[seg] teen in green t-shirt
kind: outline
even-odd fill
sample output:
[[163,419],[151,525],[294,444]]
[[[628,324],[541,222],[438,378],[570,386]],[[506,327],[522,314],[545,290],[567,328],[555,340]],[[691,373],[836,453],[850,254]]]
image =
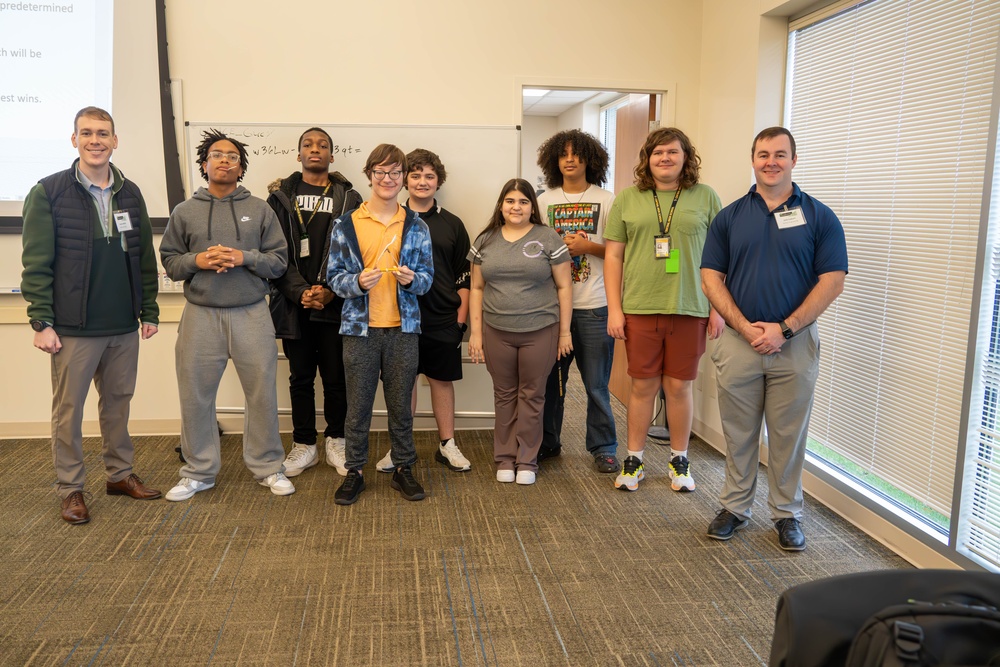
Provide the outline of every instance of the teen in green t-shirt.
[[674,491],[692,491],[695,487],[687,453],[693,416],[692,385],[697,376],[699,359],[704,352],[706,331],[713,340],[722,333],[723,321],[711,308],[700,287],[700,259],[710,223],[722,207],[718,196],[710,187],[698,183],[700,159],[687,136],[677,128],[661,128],[650,133],[640,151],[634,185],[620,193],[613,204],[606,229],[605,282],[608,304],[608,334],[625,342],[632,385],[628,403],[628,454],[614,487],[634,492],[643,476],[642,455],[656,397],[661,385],[667,398],[667,416],[671,431],[671,458],[669,473]]

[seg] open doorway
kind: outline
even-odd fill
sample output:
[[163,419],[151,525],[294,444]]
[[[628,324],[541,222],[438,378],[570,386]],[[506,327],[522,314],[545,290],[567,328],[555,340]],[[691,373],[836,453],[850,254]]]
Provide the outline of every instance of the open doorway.
[[596,136],[608,149],[610,160],[608,181],[603,187],[616,193],[632,184],[632,171],[639,148],[651,128],[658,126],[661,116],[663,94],[659,93],[573,88],[531,87],[525,86],[522,90],[521,175],[540,191],[545,189],[542,173],[536,163],[537,149],[547,138],[562,130],[579,129]]

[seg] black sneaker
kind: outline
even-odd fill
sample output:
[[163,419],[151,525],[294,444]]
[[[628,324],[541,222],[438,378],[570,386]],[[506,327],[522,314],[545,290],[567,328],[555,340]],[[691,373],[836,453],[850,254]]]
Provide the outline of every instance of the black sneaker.
[[537,458],[537,462],[541,462],[545,460],[557,457],[561,455],[561,448],[550,448],[546,449],[540,449]]
[[338,489],[335,494],[335,503],[341,505],[350,505],[357,501],[361,493],[365,488],[365,483],[362,475],[360,471],[356,469],[352,469],[347,472],[346,477]]
[[717,512],[716,518],[710,523],[707,533],[708,537],[719,540],[728,540],[732,538],[737,530],[746,527],[750,521],[725,509],[722,509]]
[[594,459],[595,466],[600,473],[616,473],[620,468],[620,464],[616,457],[612,455],[596,455]]
[[404,499],[412,501],[422,500],[425,496],[424,489],[415,478],[410,467],[399,467],[394,472],[390,484],[392,488],[398,490]]
[[806,541],[798,520],[794,518],[785,518],[774,521],[774,527],[778,535],[778,539],[780,548],[786,551],[803,551],[806,547]]

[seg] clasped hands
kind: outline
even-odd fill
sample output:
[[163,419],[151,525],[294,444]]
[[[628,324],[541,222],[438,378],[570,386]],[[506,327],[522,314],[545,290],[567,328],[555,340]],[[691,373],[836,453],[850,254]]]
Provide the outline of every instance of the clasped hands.
[[213,270],[217,273],[225,273],[229,269],[243,264],[243,254],[241,250],[220,245],[216,245],[203,252],[197,254],[195,258],[198,268],[204,270]]
[[786,341],[779,324],[771,322],[752,322],[742,333],[743,337],[747,340],[758,354],[765,355],[777,354]]
[[587,254],[587,250],[590,242],[588,235],[584,232],[569,232],[564,235],[562,240],[567,247],[572,257],[578,257]]
[[312,287],[303,291],[300,302],[304,308],[309,309],[323,310],[325,306],[332,301],[334,295],[330,289],[320,285],[313,285]]

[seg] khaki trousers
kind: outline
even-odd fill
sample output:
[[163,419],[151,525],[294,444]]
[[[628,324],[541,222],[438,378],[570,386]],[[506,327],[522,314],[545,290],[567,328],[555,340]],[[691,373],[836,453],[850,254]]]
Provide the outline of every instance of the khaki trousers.
[[722,506],[738,516],[749,517],[756,489],[761,425],[766,422],[768,437],[768,502],[772,519],[801,518],[803,502],[801,477],[806,449],[808,427],[819,364],[819,338],[817,325],[813,323],[784,344],[776,355],[760,355],[733,329],[726,327],[711,355],[717,369],[719,409],[727,448],[724,486],[720,498]]
[[51,356],[52,404],[52,450],[57,482],[57,493],[62,500],[74,492],[84,490],[85,470],[82,443],[82,423],[86,399],[93,379],[99,395],[99,421],[102,438],[102,455],[108,481],[120,481],[132,473],[134,449],[128,430],[130,403],[135,388],[139,345],[138,331],[125,334],[99,337],[61,336],[62,349]]

